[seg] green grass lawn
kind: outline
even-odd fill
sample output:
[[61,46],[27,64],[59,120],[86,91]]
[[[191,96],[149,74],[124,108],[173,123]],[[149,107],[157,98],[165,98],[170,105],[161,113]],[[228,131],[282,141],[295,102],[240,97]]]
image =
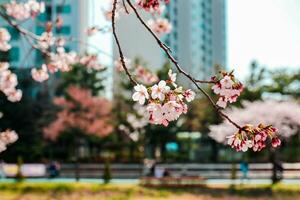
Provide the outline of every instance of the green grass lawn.
[[226,200],[228,199],[233,200],[254,199],[258,200],[263,199],[283,199],[300,200],[300,185],[280,185],[270,186],[264,185],[248,186],[246,185],[233,188],[227,185],[219,185],[215,187],[209,186],[209,187],[177,189],[171,188],[144,188],[137,185],[120,185],[108,184],[108,185],[76,183],[0,183],[0,199],[3,200],[96,200],[100,199],[111,200],[146,200],[150,199],[191,200],[197,199],[213,200],[218,199]]

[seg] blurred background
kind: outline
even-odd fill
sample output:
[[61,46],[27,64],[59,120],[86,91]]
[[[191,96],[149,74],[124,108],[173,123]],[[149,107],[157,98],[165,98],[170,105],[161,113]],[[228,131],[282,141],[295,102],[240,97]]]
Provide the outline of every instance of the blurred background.
[[[233,184],[236,180],[243,182],[244,178],[255,183],[273,183],[282,180],[288,183],[300,183],[300,36],[300,0],[171,0],[162,15],[172,23],[173,28],[171,33],[161,38],[172,49],[172,53],[184,69],[198,79],[208,79],[222,69],[228,71],[233,70],[237,78],[245,85],[245,89],[238,101],[227,112],[241,123],[259,123],[256,121],[273,124],[278,128],[282,143],[281,147],[275,150],[269,146],[261,152],[237,152],[226,145],[225,137],[221,133],[228,133],[228,126],[210,105],[209,101],[200,94],[189,106],[188,113],[167,127],[150,125],[145,122],[139,108],[131,101],[131,92],[130,83],[123,72],[116,71],[115,62],[119,57],[110,29],[110,21],[105,18],[103,12],[111,8],[111,2],[103,0],[65,0],[63,4],[61,0],[46,0],[46,11],[35,19],[25,22],[22,26],[38,34],[45,32],[43,24],[48,21],[55,21],[58,15],[62,17],[64,22],[63,26],[54,30],[56,36],[74,38],[73,42],[68,42],[66,50],[97,55],[100,63],[106,68],[99,71],[86,68],[79,64],[74,65],[70,73],[58,73],[42,84],[33,81],[30,75],[31,68],[42,65],[42,54],[32,49],[17,32],[2,21],[0,26],[7,27],[12,37],[12,47],[10,51],[0,54],[1,60],[10,62],[14,72],[18,74],[19,86],[24,92],[22,100],[17,103],[11,103],[1,94],[1,111],[3,115],[0,121],[1,129],[13,128],[19,135],[19,139],[0,155],[3,165],[4,176],[8,178],[21,177],[33,178],[54,177],[62,179],[97,179],[134,182],[149,174],[159,177],[168,172],[167,176],[196,176],[215,183]],[[168,69],[172,66],[150,35],[146,32],[133,15],[123,15],[117,22],[117,31],[126,57],[131,59],[131,65],[138,69],[140,65],[152,76],[163,78],[167,76]],[[86,28],[96,26],[104,30],[90,37],[85,34]],[[189,81],[179,75],[179,82],[186,87],[192,87]],[[150,15],[142,13],[144,19],[150,19]],[[203,87],[212,94],[208,85]],[[73,103],[77,109],[67,107]]]

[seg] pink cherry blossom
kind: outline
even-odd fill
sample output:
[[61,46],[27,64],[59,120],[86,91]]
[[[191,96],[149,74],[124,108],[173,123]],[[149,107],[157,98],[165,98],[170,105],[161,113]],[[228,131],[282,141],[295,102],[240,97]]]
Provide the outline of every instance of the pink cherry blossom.
[[[152,124],[161,124],[167,127],[171,121],[175,121],[179,118],[181,114],[187,113],[188,108],[185,102],[189,102],[193,100],[195,96],[195,94],[192,90],[188,89],[189,90],[184,91],[182,87],[178,87],[173,85],[174,90],[167,84],[173,84],[176,79],[176,74],[173,74],[172,71],[169,71],[169,80],[166,81],[162,80],[157,84],[153,85],[154,86],[148,88],[148,90],[143,86],[143,91],[141,94],[137,92],[134,93],[133,100],[136,101],[141,100],[143,105],[147,99],[146,107],[147,115],[145,114],[143,115],[149,116],[149,122]],[[147,98],[143,97],[145,96],[143,92],[147,93]],[[149,93],[152,95],[148,95],[149,90]],[[142,85],[137,85],[140,87]]]
[[5,4],[4,5],[6,12],[7,15],[17,20],[21,20],[20,21],[28,19],[30,17],[34,17],[41,13],[45,12],[45,3],[43,2],[38,2],[35,0],[29,0],[26,2],[18,2],[14,0],[13,0],[9,3]]
[[61,28],[63,26],[64,22],[63,17],[60,15],[58,15],[55,22],[57,28]]
[[140,65],[139,65],[135,68],[134,73],[135,75],[137,80],[142,83],[146,85],[150,85],[154,83],[158,82],[158,79],[159,80],[157,76],[149,70],[144,67],[143,67]]
[[152,29],[152,31],[156,33],[157,35],[162,36],[165,34],[169,34],[172,30],[172,26],[167,19],[163,18],[159,18],[155,20],[152,20],[152,19],[147,22],[148,26]]
[[170,87],[166,85],[166,82],[162,80],[162,81],[159,82],[158,85],[156,84],[151,88],[152,90],[151,96],[153,99],[157,99],[157,97],[160,101],[164,101],[165,97],[165,93],[166,94],[170,91]]
[[216,104],[220,107],[222,108],[226,108],[227,104],[236,102],[238,97],[240,96],[240,94],[243,90],[243,85],[239,82],[236,81],[232,73],[222,72],[221,74],[222,76],[220,80],[215,82],[213,86],[212,85],[212,89],[215,94],[219,95],[219,98]]
[[18,140],[18,136],[15,131],[11,130],[7,130],[3,132],[0,132],[0,152],[2,152],[6,150],[6,146],[15,142]]
[[18,83],[16,74],[12,73],[8,68],[9,68],[9,64],[5,62],[0,62],[0,90],[6,95],[8,100],[13,102],[20,101],[22,94],[21,90],[17,90],[16,87]]
[[196,94],[195,93],[195,92],[190,89],[189,89],[185,91],[183,95],[185,97],[188,103],[189,102],[190,102],[194,100]]
[[14,0],[11,1],[11,2],[4,5],[4,6],[6,10],[6,14],[16,19],[17,20],[24,20],[29,18],[30,16],[30,7],[23,3],[18,3]]
[[72,52],[66,53],[64,49],[62,48],[58,48],[57,51],[57,53],[52,53],[50,57],[50,61],[48,65],[48,69],[50,73],[54,73],[58,71],[66,72],[70,70],[71,69],[71,65],[76,63],[77,61],[77,54],[74,52]]
[[19,89],[15,90],[13,90],[7,93],[7,97],[9,101],[13,102],[17,102],[21,100],[22,96],[22,91]]
[[40,69],[33,68],[31,71],[32,78],[36,81],[41,82],[45,81],[49,79],[49,75],[48,72],[47,67],[44,63]]
[[6,31],[8,30],[4,28],[0,28],[0,51],[8,51],[11,47],[12,46],[8,44],[8,41],[10,41],[11,37],[8,31]]
[[90,68],[96,70],[100,70],[104,69],[104,66],[100,64],[98,60],[98,56],[96,55],[85,55],[87,56],[82,56],[79,61],[80,63],[84,65],[88,68]]
[[28,1],[25,5],[30,11],[32,17],[34,17],[39,14],[45,12],[45,3],[43,2],[38,2],[35,0],[28,0]]
[[108,135],[113,131],[113,127],[109,123],[111,119],[111,103],[107,100],[103,98],[97,97],[92,96],[91,91],[73,86],[70,86],[67,90],[68,98],[60,97],[54,99],[54,103],[63,109],[57,114],[57,118],[47,127],[44,128],[44,136],[52,140],[56,140],[60,134],[61,134],[66,130],[72,128],[80,129],[83,133],[100,137],[104,137]]
[[161,10],[160,11],[161,4],[162,2],[167,3],[169,3],[170,0],[137,0],[137,3],[138,7],[139,7],[143,9],[148,12],[154,13],[156,12],[160,12]]
[[86,33],[88,36],[92,36],[98,33],[99,32],[99,28],[95,26],[91,27],[86,30]]
[[[115,67],[118,72],[120,72],[124,71],[122,63],[120,58],[114,62]],[[132,68],[131,61],[131,60],[125,57],[124,60],[125,64],[128,69],[131,69]]]
[[173,73],[171,69],[168,71],[168,75],[169,79],[168,81],[171,83],[173,83],[171,84],[175,87],[177,87],[177,84],[175,83],[177,78],[177,73]]
[[[278,130],[273,127],[268,126],[260,127],[254,127],[249,125],[250,128],[246,129],[240,133],[235,136],[241,138],[240,136],[243,135],[243,138],[247,138],[252,141],[253,147],[252,146],[253,151],[259,151],[266,147],[266,142],[268,138],[272,139],[272,144],[275,148],[280,145],[280,139],[277,137],[283,138],[287,138],[297,133],[299,129],[300,125],[300,106],[296,102],[290,101],[284,101],[266,100],[268,101],[243,102],[243,108],[236,108],[227,110],[226,114],[230,116],[232,120],[239,124],[271,124],[278,128]],[[210,136],[214,138],[216,141],[225,143],[228,140],[232,144],[230,139],[225,138],[235,132],[234,128],[229,122],[225,121],[218,125],[210,126]],[[249,134],[249,130],[251,130],[254,134]]]
[[134,101],[138,101],[139,103],[139,104],[143,105],[145,102],[145,100],[149,98],[149,95],[146,87],[142,85],[136,85],[134,88],[136,92],[134,93],[132,97]]
[[227,89],[233,88],[232,87],[234,83],[231,78],[230,76],[226,75],[221,79],[220,83],[221,85],[221,86]]
[[53,44],[54,46],[55,41],[55,37],[54,37],[52,32],[44,32],[39,38],[38,45],[39,43],[40,48],[45,50],[52,46]]

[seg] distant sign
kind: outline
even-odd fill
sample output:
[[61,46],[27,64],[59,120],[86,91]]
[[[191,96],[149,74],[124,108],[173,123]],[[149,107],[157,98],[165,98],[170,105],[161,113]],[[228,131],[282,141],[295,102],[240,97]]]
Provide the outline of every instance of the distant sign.
[[42,177],[46,175],[46,166],[43,164],[24,164],[23,166],[22,164],[21,171],[23,176],[28,177]]
[[18,166],[15,164],[4,164],[3,168],[5,176],[10,177],[15,177],[18,171]]
[[[46,176],[46,166],[43,164],[23,164],[21,167],[21,172],[24,177],[41,177]],[[5,176],[8,177],[15,177],[18,172],[18,166],[15,164],[4,164],[3,168]]]
[[170,152],[177,152],[179,148],[177,143],[175,142],[170,142],[166,143],[166,150]]

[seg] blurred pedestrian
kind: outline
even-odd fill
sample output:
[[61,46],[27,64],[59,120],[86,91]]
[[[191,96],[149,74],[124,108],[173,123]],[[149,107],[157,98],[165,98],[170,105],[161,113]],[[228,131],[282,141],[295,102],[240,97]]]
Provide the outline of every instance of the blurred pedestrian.
[[248,177],[249,167],[248,163],[246,161],[242,161],[240,165],[240,169],[242,173],[242,182],[244,182],[244,180],[249,179]]
[[150,168],[150,174],[149,175],[150,177],[154,177],[155,175],[156,167],[156,163],[154,162]]
[[5,174],[4,167],[5,164],[3,160],[1,160],[0,163],[0,179],[4,179],[5,178]]
[[155,178],[162,178],[165,170],[163,167],[155,167],[155,171],[154,172]]
[[163,177],[170,177],[170,175],[171,175],[169,170],[167,169],[165,169],[163,175]]
[[60,167],[59,163],[54,161],[55,162],[51,162],[48,167],[48,174],[49,178],[55,178],[59,176],[59,173]]

